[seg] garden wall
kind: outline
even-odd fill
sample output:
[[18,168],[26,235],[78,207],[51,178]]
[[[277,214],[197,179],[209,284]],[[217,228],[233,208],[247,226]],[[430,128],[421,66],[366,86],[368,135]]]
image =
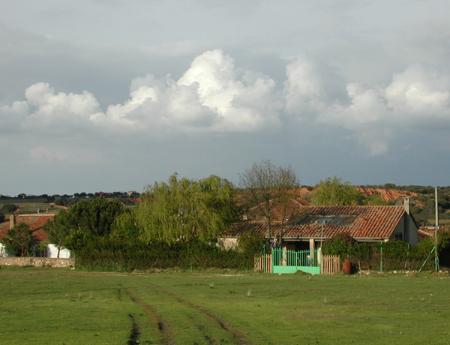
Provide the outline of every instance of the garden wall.
[[35,257],[0,257],[0,266],[18,266],[22,267],[27,266],[42,267],[67,268],[74,267],[76,261],[72,258],[57,258]]

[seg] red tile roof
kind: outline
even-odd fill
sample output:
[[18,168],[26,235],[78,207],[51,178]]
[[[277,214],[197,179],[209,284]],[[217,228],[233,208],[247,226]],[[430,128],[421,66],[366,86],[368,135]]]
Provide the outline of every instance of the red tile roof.
[[[298,239],[321,238],[322,234],[322,226],[321,222],[324,222],[323,227],[323,238],[329,238],[339,233],[348,233],[353,237],[357,239],[387,239],[391,237],[402,218],[406,213],[402,206],[308,206],[299,208],[297,214],[286,224],[282,225],[279,223],[272,225],[272,237],[283,233],[283,239]],[[233,234],[238,234],[243,231],[252,230],[256,231],[267,237],[268,235],[267,226],[262,222],[244,223],[236,224],[233,230]]]
[[[15,224],[24,223],[28,225],[34,236],[36,240],[41,241],[48,239],[48,233],[44,230],[44,226],[48,221],[52,220],[55,216],[54,214],[20,214],[15,216]],[[0,224],[0,241],[6,236],[10,229],[10,222],[9,220]]]

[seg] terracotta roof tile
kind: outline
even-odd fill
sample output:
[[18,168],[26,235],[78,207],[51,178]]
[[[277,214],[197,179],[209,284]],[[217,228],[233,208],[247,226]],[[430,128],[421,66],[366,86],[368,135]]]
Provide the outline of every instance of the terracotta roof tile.
[[[348,233],[353,237],[357,239],[386,239],[391,237],[403,216],[406,212],[402,206],[306,206],[298,209],[298,213],[286,224],[282,225],[278,223],[272,225],[272,232],[273,236],[283,233],[283,238],[287,239],[306,238],[320,238],[322,233],[322,227],[321,222],[324,222],[323,227],[323,238],[329,238],[339,233]],[[232,233],[237,234],[247,230],[253,230],[258,232],[265,236],[268,236],[267,226],[262,222],[249,222],[237,224],[232,228]]]
[[[48,239],[48,235],[44,229],[44,225],[49,221],[53,219],[56,216],[53,214],[20,214],[15,216],[15,224],[24,223],[28,225],[34,236],[36,240],[41,241]],[[10,227],[10,220],[7,221],[0,224],[0,241],[6,236],[9,231]]]

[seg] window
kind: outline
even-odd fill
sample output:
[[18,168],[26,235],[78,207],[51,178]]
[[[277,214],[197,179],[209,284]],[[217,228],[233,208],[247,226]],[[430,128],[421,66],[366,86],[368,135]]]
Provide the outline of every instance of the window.
[[403,240],[403,233],[395,233],[394,237],[396,241],[397,240]]

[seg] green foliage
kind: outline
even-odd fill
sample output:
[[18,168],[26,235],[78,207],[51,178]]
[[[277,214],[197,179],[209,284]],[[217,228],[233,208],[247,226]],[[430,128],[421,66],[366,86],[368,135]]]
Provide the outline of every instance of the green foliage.
[[30,256],[34,251],[37,243],[32,234],[28,225],[27,224],[19,223],[14,228],[10,230],[2,241],[6,248],[6,250],[10,255],[19,256]]
[[[359,269],[379,269],[382,256],[383,264],[383,269],[387,271],[392,270],[418,270],[422,265],[434,246],[434,240],[430,238],[425,239],[419,242],[416,246],[412,246],[408,243],[404,241],[390,241],[386,242],[362,243],[356,241],[348,234],[339,234],[324,242],[323,247],[323,255],[338,255],[342,259],[349,257],[353,262],[358,264]],[[439,238],[438,249],[439,256],[442,264],[446,265],[450,264],[450,237],[446,235]],[[424,268],[428,270],[433,269],[433,259],[430,259]]]
[[67,223],[71,229],[81,229],[95,236],[101,236],[108,235],[111,231],[112,224],[114,223],[117,216],[124,212],[124,206],[119,200],[110,200],[102,198],[96,198],[91,200],[84,200],[77,203],[69,209],[67,216]]
[[116,241],[124,241],[135,242],[139,241],[141,234],[140,228],[138,227],[134,210],[127,210],[121,214],[117,216],[112,226],[111,238],[112,238]]
[[346,233],[340,233],[331,238],[327,240],[323,243],[323,255],[337,255],[343,258],[354,254],[356,242],[351,236],[350,234]]
[[2,213],[6,214],[10,214],[16,211],[19,208],[14,204],[4,204],[1,209]]
[[84,200],[77,203],[67,211],[63,211],[58,214],[53,221],[49,222],[46,228],[49,234],[49,238],[59,248],[65,247],[72,250],[76,250],[86,245],[91,241],[95,242],[100,238],[109,236],[117,217],[125,211],[124,207],[119,201],[100,198],[96,198],[91,200]]
[[254,231],[246,231],[239,237],[238,244],[238,250],[248,255],[253,256],[260,253],[266,242],[263,236],[258,233]]
[[312,200],[313,204],[318,205],[352,205],[361,204],[364,199],[363,195],[354,187],[348,182],[344,182],[339,178],[333,177],[322,181],[316,186],[312,194]]
[[231,183],[216,176],[212,176],[198,181],[190,180],[186,178],[178,179],[176,175],[172,175],[167,183],[156,183],[147,190],[136,210],[136,217],[137,225],[142,231],[141,239],[147,243],[154,241],[173,243],[180,241],[188,242],[195,240],[206,242],[215,240],[219,234],[231,224],[237,215],[233,199],[234,191]]
[[172,268],[176,267],[186,269],[224,268],[247,269],[251,269],[253,264],[254,256],[234,251],[225,251],[212,244],[196,241],[172,243],[160,242],[154,242],[147,245],[137,243],[131,244],[129,242],[123,243],[105,239],[100,241],[93,246],[82,247],[76,252],[77,262],[77,267],[81,269],[111,271],[127,271],[151,269]]
[[45,225],[45,230],[47,231],[50,242],[54,244],[58,249],[58,258],[59,256],[59,251],[63,248],[67,241],[67,239],[72,228],[72,224],[70,222],[69,215],[67,211],[61,211],[56,217]]
[[379,194],[373,194],[368,196],[363,199],[363,203],[367,205],[386,205],[387,203],[382,198]]

